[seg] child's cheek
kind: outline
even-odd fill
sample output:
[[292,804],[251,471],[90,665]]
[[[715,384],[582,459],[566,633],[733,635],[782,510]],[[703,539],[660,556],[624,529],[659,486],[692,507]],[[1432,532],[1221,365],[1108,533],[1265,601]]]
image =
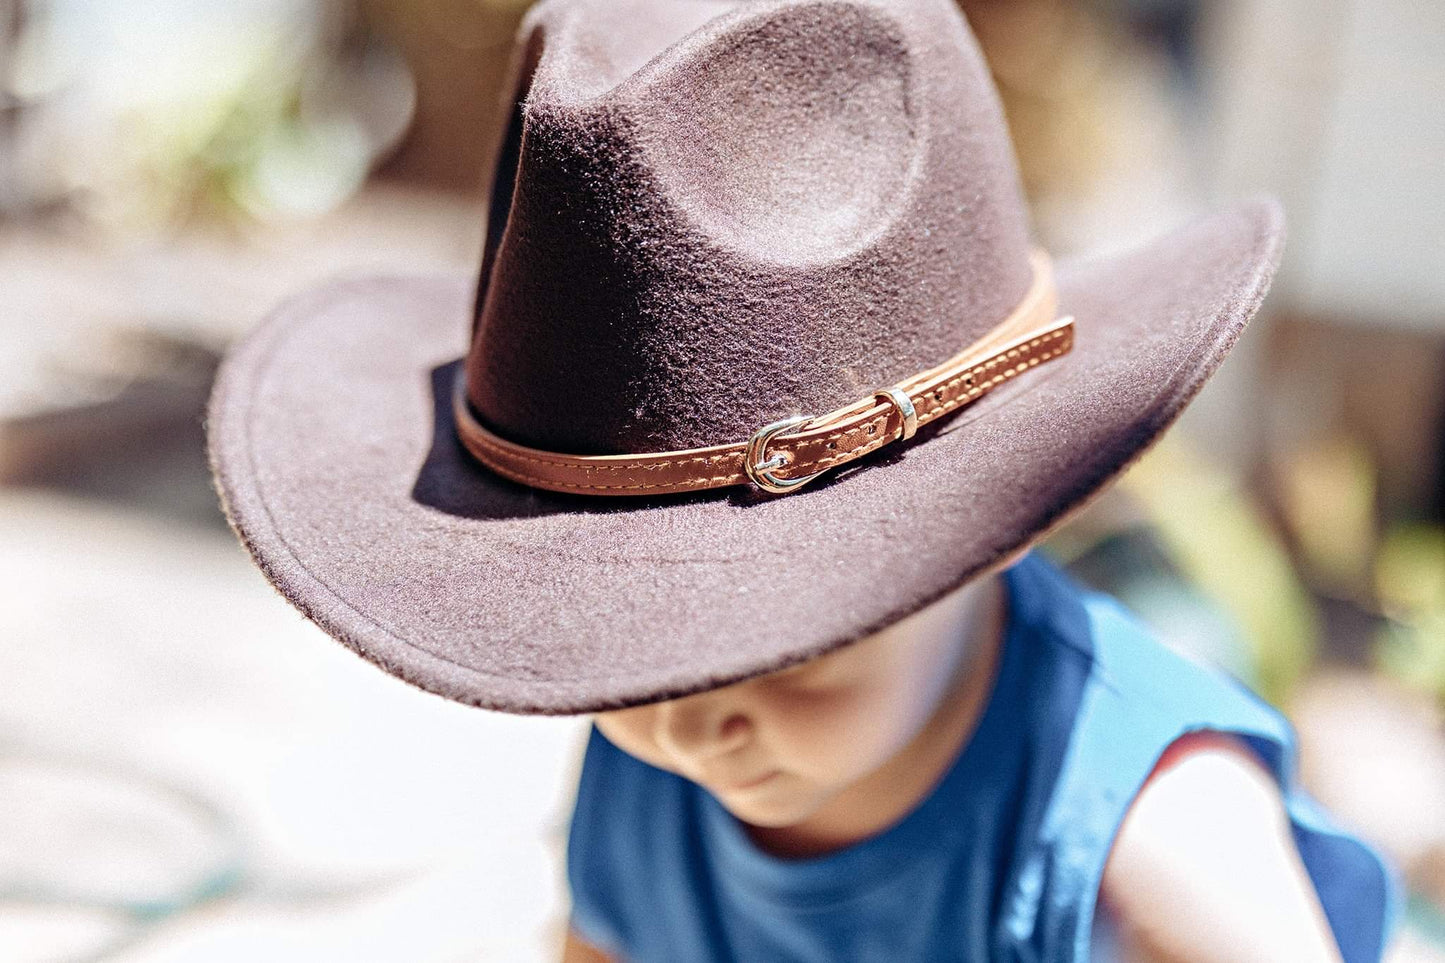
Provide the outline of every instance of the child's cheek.
[[873,685],[860,684],[814,693],[800,694],[780,709],[773,721],[779,736],[776,742],[779,762],[783,767],[820,784],[839,788],[865,775],[883,763],[907,741],[906,735],[900,740],[898,730],[906,727],[906,722],[898,719],[899,707],[888,705]]

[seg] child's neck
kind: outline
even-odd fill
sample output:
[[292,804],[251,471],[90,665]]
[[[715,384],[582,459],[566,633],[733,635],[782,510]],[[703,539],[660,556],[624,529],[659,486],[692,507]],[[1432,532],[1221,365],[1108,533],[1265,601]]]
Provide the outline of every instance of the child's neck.
[[860,842],[899,822],[933,790],[970,739],[992,692],[1003,642],[1006,617],[1006,592],[1002,577],[991,576],[965,588],[962,596],[935,630],[951,633],[958,641],[950,682],[940,704],[918,734],[883,765],[848,787],[803,822],[783,827],[748,827],[749,835],[758,846],[775,855],[798,858],[820,855]]

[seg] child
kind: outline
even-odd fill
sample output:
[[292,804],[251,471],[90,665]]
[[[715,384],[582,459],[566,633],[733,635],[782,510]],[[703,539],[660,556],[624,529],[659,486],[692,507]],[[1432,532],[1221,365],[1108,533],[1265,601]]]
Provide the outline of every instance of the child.
[[1027,548],[1109,482],[1175,419],[1256,311],[1278,259],[1282,227],[1272,202],[1244,203],[1130,253],[1061,266],[1031,248],[1013,158],[989,76],[952,0],[550,0],[527,18],[515,62],[515,109],[499,157],[474,312],[460,282],[389,277],[332,285],[290,304],[231,354],[217,383],[209,430],[219,490],[236,530],[272,582],[322,628],[401,678],[453,699],[508,712],[596,713],[568,848],[574,900],[571,960],[1081,960],[1114,929],[1131,953],[1184,960],[1371,960],[1379,957],[1388,926],[1389,879],[1370,850],[1330,827],[1293,785],[1291,738],[1281,719],[1239,688],[1162,650],[1109,599],[1081,591]]
[[1081,591],[1035,553],[998,578],[982,578],[865,640],[797,667],[688,698],[599,714],[586,757],[568,854],[575,910],[565,960],[633,959],[962,960],[1086,960],[1091,942],[1103,959],[1213,961],[1378,959],[1388,882],[1372,852],[1328,826],[1297,792],[1280,790],[1292,748],[1282,720],[1240,689],[1162,649],[1108,597]]

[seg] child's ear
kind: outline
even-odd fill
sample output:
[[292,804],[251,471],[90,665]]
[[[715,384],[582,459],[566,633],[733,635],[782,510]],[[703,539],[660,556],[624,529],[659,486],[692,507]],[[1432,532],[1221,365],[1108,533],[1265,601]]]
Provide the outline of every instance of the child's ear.
[[625,109],[636,124],[641,157],[673,204],[718,241],[770,261],[794,262],[839,257],[885,229],[904,204],[919,151],[919,120],[914,105],[912,55],[898,23],[883,8],[845,0],[767,6],[754,12],[739,4],[738,14],[713,21],[660,55],[635,76]]

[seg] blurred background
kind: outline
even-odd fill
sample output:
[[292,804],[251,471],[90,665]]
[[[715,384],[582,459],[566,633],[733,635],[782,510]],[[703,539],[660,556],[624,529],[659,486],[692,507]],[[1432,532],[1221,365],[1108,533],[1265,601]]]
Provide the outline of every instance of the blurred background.
[[[486,167],[504,115],[499,88],[524,0],[0,0],[0,960],[541,960],[555,958],[565,909],[560,858],[583,721],[516,719],[453,706],[385,676],[327,639],[273,594],[224,525],[206,472],[201,412],[220,353],[282,299],[336,274],[474,271],[481,253]],[[980,0],[963,3],[1002,89],[1040,239],[1058,254],[1124,247],[1230,198],[1266,189],[1284,199],[1291,226],[1284,266],[1264,312],[1173,435],[1045,548],[1082,578],[1120,595],[1173,645],[1229,668],[1287,711],[1301,733],[1303,778],[1313,793],[1393,857],[1411,892],[1394,960],[1445,960],[1445,142],[1445,6],[1409,0]]]

